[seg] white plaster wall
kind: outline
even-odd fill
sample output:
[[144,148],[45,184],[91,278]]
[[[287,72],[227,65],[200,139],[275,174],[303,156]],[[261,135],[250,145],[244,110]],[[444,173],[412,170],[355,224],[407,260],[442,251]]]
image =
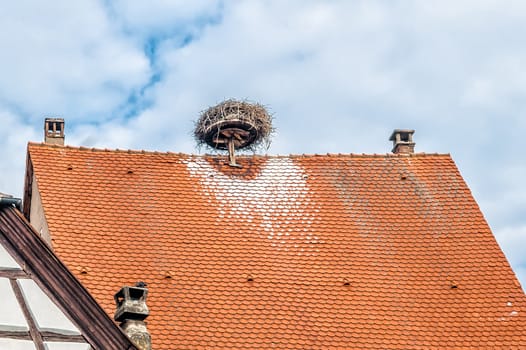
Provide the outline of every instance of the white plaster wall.
[[38,187],[36,176],[33,173],[32,186],[32,196],[30,206],[30,222],[43,239],[51,246],[51,238],[41,199]]

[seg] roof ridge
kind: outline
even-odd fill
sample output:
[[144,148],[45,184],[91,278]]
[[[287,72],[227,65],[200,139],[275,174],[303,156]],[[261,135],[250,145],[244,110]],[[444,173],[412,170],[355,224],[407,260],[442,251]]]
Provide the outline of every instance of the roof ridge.
[[[321,157],[339,157],[362,158],[398,158],[436,156],[450,156],[450,153],[439,153],[435,152],[431,153],[422,152],[409,154],[379,153],[329,153],[324,154],[320,153],[284,154],[255,154],[251,155],[242,153],[236,156],[241,158],[246,157],[286,158]],[[32,146],[78,150],[82,151],[103,152],[113,152],[118,153],[141,154],[166,155],[180,155],[196,157],[227,156],[226,154],[211,154],[207,153],[203,154],[188,153],[168,151],[135,150],[133,149],[115,149],[80,146],[62,145],[50,144],[43,142],[33,142],[28,142],[28,147]]]

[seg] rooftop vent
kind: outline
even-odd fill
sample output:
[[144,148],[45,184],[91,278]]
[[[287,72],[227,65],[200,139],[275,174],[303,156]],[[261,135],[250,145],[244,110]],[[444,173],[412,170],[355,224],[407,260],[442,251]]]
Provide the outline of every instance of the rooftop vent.
[[395,129],[388,140],[393,141],[393,147],[392,152],[396,154],[410,154],[414,153],[415,143],[413,142],[413,138],[414,130],[402,129]]
[[21,206],[22,200],[18,198],[14,198],[14,197],[10,195],[4,194],[0,192],[0,207],[9,206],[13,206],[20,210],[21,208]]
[[116,293],[114,297],[116,304],[116,310],[114,318],[116,321],[121,322],[120,326],[139,350],[151,350],[151,337],[147,329],[144,321],[149,314],[149,310],[146,304],[146,300],[148,292],[145,282],[137,282],[134,287],[126,286]]
[[65,123],[63,118],[46,118],[45,121],[44,131],[45,135],[45,143],[59,145],[64,145],[65,136],[64,131]]

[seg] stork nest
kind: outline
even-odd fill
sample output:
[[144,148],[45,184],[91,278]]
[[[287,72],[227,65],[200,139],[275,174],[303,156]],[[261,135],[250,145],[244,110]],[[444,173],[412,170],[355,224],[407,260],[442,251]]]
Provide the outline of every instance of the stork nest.
[[224,150],[228,149],[228,140],[233,140],[236,149],[247,148],[245,149],[255,150],[261,146],[269,147],[271,135],[275,132],[272,123],[272,117],[261,104],[230,99],[224,101],[217,105],[209,108],[202,112],[195,126],[194,136],[199,146],[207,144],[210,147],[215,149]]

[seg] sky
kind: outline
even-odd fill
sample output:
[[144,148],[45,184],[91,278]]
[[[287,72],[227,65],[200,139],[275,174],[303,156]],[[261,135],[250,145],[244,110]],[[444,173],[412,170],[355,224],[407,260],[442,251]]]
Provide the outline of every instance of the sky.
[[415,129],[416,152],[451,154],[518,277],[526,286],[526,167],[524,152],[526,145],[526,1],[497,0],[385,1],[249,0],[216,1],[150,0],[62,0],[36,1],[21,0],[2,3],[0,14],[2,52],[0,56],[0,192],[22,197],[27,141],[42,141],[44,117],[61,117],[66,119],[66,144],[74,146],[201,153],[191,135],[199,112],[228,98],[245,99],[264,104],[274,116],[275,134],[268,154],[327,153],[389,153],[392,146],[388,140],[393,128]]

